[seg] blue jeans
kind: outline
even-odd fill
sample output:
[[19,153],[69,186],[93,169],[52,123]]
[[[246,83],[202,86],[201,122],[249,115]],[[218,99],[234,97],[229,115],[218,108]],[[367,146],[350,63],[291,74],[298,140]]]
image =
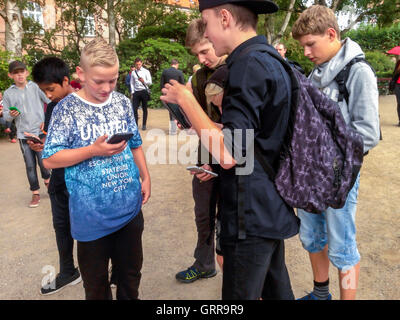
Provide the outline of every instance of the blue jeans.
[[298,211],[298,216],[301,220],[300,231],[300,239],[305,250],[311,253],[321,252],[328,243],[328,256],[333,265],[339,269],[345,271],[358,263],[360,259],[360,255],[357,248],[356,237],[355,215],[356,213],[358,192],[360,176],[359,175],[346,200],[344,207],[340,209],[329,208],[321,214],[313,214],[300,209]]
[[38,164],[40,169],[42,178],[46,180],[50,178],[50,172],[43,166],[42,157],[42,152],[36,152],[31,149],[27,143],[26,139],[19,139],[20,148],[24,158],[28,180],[30,185],[30,191],[36,191],[40,189],[37,173],[36,166]]

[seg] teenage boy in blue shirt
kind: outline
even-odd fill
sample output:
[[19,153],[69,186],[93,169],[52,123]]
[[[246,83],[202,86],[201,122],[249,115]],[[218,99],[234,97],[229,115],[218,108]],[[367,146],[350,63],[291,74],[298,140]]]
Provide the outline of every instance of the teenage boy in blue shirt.
[[[70,196],[69,204],[72,236],[77,240],[78,262],[84,284],[86,299],[108,299],[112,298],[108,277],[108,262],[113,257],[113,266],[117,275],[117,299],[137,299],[143,260],[142,244],[143,220],[141,206],[147,202],[150,196],[150,178],[141,144],[142,142],[132,112],[132,108],[128,98],[114,91],[118,79],[119,61],[114,49],[105,40],[98,38],[86,45],[82,52],[80,64],[77,70],[78,76],[85,84],[84,88],[59,102],[51,119],[43,155],[45,167],[58,168],[65,167],[65,180]],[[125,140],[113,145],[106,142],[114,133],[134,133],[127,143]]]

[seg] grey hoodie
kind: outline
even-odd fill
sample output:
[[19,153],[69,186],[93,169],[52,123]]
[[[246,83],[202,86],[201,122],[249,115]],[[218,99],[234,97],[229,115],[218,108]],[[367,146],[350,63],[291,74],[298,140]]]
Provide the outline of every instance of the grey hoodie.
[[[380,135],[379,118],[379,95],[377,85],[377,80],[371,68],[365,62],[358,62],[352,66],[346,83],[346,87],[349,93],[348,106],[345,100],[339,103],[341,111],[347,124],[357,131],[363,137],[364,147],[364,152],[366,152],[378,144]],[[366,58],[360,46],[349,38],[342,41],[342,46],[338,53],[329,61],[320,65],[316,66],[309,76],[313,83],[334,101],[338,101],[339,92],[337,83],[334,79],[338,73],[342,70],[349,61],[356,57]]]
[[24,132],[28,132],[38,136],[42,133],[39,126],[44,122],[44,103],[49,103],[51,102],[34,82],[29,81],[24,89],[20,89],[15,85],[12,86],[4,92],[3,100],[4,112],[4,117],[6,121],[12,121],[13,117],[10,116],[9,112],[9,108],[13,106],[18,108],[21,113],[16,119],[17,137],[19,139],[25,139]]

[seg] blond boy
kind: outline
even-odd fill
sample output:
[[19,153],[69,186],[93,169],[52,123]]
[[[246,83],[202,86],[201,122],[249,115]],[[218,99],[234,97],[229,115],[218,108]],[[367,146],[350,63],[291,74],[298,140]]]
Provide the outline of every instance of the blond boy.
[[[108,280],[108,269],[109,259],[113,256],[113,266],[117,274],[117,299],[137,299],[143,258],[141,237],[143,229],[143,218],[141,207],[150,198],[150,178],[141,146],[142,142],[133,115],[129,99],[114,91],[118,79],[119,61],[115,52],[103,39],[95,39],[83,48],[79,67],[77,69],[78,76],[85,84],[84,88],[59,102],[51,119],[43,155],[45,166],[49,168],[65,167],[65,178],[70,197],[71,234],[78,242],[78,262],[84,284],[86,299],[112,299],[111,291]],[[108,144],[106,140],[114,134],[131,132],[134,136],[126,142],[122,141],[116,144]]]
[[[292,30],[293,37],[298,40],[304,48],[304,55],[312,61],[316,67],[309,76],[313,83],[333,100],[338,102],[346,123],[354,129],[363,137],[365,154],[379,142],[378,92],[375,75],[369,66],[363,61],[355,62],[351,67],[346,86],[349,94],[347,98],[339,99],[339,89],[338,84],[335,80],[336,75],[351,61],[356,58],[361,59],[365,57],[359,45],[348,38],[341,42],[339,27],[333,11],[326,7],[317,5],[309,8],[303,12],[295,23]],[[316,215],[298,209],[298,215],[301,220],[300,237],[303,246],[309,253],[314,279],[314,290],[300,300],[328,300],[332,298],[329,292],[329,265],[330,261],[339,271],[340,299],[355,299],[359,276],[360,266],[360,255],[357,248],[355,219],[359,181],[359,176],[348,196],[345,206],[341,209],[328,208],[322,215]]]

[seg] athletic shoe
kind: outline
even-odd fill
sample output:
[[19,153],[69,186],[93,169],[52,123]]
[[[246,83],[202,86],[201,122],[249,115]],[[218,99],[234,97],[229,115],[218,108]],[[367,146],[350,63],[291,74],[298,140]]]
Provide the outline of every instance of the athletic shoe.
[[142,128],[143,131],[147,130],[146,129],[146,125],[143,125]]
[[202,278],[209,278],[213,277],[218,273],[215,269],[207,271],[201,272],[197,270],[193,265],[186,270],[180,272],[176,274],[176,279],[181,282],[186,283],[190,283]]
[[39,206],[40,199],[40,195],[38,194],[33,194],[32,197],[32,199],[29,205],[30,208],[35,208]]
[[43,295],[50,295],[55,293],[59,291],[67,286],[70,286],[78,284],[82,279],[79,271],[76,267],[74,274],[70,276],[66,277],[59,274],[56,277],[53,281],[48,283],[40,289],[40,293]]
[[[297,299],[298,300],[319,300],[313,293],[309,293],[309,294],[301,298]],[[325,300],[332,300],[332,296],[329,292],[328,298]]]
[[11,129],[9,128],[7,128],[3,131],[8,134],[9,133],[11,133]]
[[10,139],[11,144],[12,143],[16,143],[18,141],[14,138],[12,139]]

